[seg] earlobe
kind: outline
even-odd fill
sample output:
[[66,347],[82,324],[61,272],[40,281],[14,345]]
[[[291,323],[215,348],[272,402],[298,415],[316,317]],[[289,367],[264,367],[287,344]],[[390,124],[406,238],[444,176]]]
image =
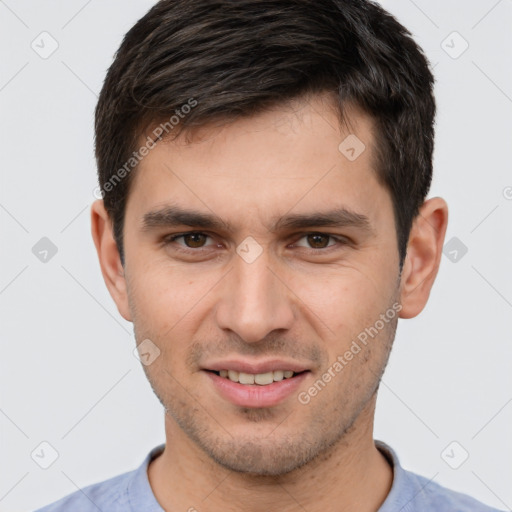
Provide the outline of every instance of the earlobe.
[[91,207],[91,232],[98,256],[101,270],[104,280],[110,294],[115,302],[120,313],[126,321],[132,321],[129,307],[124,270],[122,266],[118,249],[113,236],[112,223],[108,214],[104,206],[103,200],[95,200]]
[[437,197],[427,200],[421,207],[418,215],[414,221],[409,238],[401,279],[401,299],[402,309],[400,313],[400,318],[413,318],[422,311],[426,304],[439,268],[448,220],[448,208],[446,202],[441,198]]

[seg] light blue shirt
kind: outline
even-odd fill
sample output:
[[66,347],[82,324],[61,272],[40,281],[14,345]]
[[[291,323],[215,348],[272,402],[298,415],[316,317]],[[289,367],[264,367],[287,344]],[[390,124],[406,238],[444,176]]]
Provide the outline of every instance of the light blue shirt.
[[[140,466],[136,469],[99,483],[88,486],[36,511],[42,512],[164,512],[153,493],[148,480],[147,469],[150,461],[163,451],[163,444],[151,450]],[[445,488],[426,478],[405,470],[400,465],[397,457],[392,448],[377,440],[376,445],[393,466],[394,474],[392,487],[385,501],[377,512],[497,512],[497,509],[493,509],[466,495]]]

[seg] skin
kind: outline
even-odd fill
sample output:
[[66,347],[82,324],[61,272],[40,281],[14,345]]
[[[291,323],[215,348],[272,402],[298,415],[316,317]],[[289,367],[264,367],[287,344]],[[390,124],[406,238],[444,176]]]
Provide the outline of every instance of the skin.
[[[372,166],[373,125],[371,119],[352,107],[348,125],[341,125],[328,97],[318,95],[221,126],[207,125],[195,131],[190,142],[181,137],[157,145],[142,161],[133,180],[127,204],[124,231],[125,267],[121,265],[110,222],[101,199],[92,204],[92,232],[105,282],[122,316],[133,323],[137,343],[149,338],[162,352],[144,371],[165,409],[166,449],[149,465],[148,476],[154,493],[164,510],[233,511],[349,510],[376,511],[385,499],[392,485],[392,469],[373,442],[373,423],[377,388],[392,347],[398,314],[305,406],[294,393],[274,407],[256,408],[238,407],[219,395],[202,368],[211,360],[235,356],[256,361],[272,356],[304,364],[310,369],[298,391],[307,391],[350,346],[354,338],[399,303],[401,319],[415,317],[425,306],[439,266],[448,217],[446,202],[439,197],[426,200],[411,230],[406,258],[401,274],[391,196],[378,181]],[[210,231],[191,226],[143,228],[144,215],[168,203],[218,216],[234,229]],[[271,231],[272,222],[284,215],[328,210],[341,207],[368,217],[370,228],[321,226]],[[355,134],[367,147],[355,161],[349,161],[337,148],[349,133]],[[237,254],[236,248],[250,235],[263,251],[251,264]],[[180,239],[165,245],[162,241],[166,236],[196,230],[209,237]],[[309,233],[326,233],[324,237],[310,239]],[[343,244],[328,236],[341,237]]]

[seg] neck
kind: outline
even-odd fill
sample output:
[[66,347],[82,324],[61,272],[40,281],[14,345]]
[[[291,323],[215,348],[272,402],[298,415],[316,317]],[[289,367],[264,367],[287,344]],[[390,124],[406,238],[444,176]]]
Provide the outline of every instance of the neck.
[[211,459],[185,435],[173,419],[166,416],[166,447],[162,454],[150,463],[148,477],[155,497],[164,509],[200,511],[206,508],[210,511],[228,512],[242,510],[250,512],[265,512],[271,509],[284,512],[295,511],[301,507],[309,512],[336,510],[341,512],[356,509],[360,512],[376,512],[389,492],[393,480],[392,469],[385,458],[376,448],[373,439],[373,420],[375,405],[375,396],[340,441],[306,465],[289,473],[277,476],[257,476],[237,473],[223,467]]

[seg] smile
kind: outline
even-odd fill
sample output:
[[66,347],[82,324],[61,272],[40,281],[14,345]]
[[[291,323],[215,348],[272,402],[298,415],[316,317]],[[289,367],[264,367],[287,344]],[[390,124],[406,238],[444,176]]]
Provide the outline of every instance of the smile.
[[252,374],[250,373],[240,372],[233,370],[222,370],[214,372],[221,377],[229,379],[230,381],[246,385],[258,385],[263,386],[294,377],[296,373],[290,370],[277,370],[264,373]]
[[273,407],[296,395],[305,378],[312,373],[308,370],[296,372],[289,370],[275,370],[262,373],[249,373],[232,370],[203,370],[203,374],[208,377],[216,393],[225,400],[237,406],[254,408],[263,407]]

